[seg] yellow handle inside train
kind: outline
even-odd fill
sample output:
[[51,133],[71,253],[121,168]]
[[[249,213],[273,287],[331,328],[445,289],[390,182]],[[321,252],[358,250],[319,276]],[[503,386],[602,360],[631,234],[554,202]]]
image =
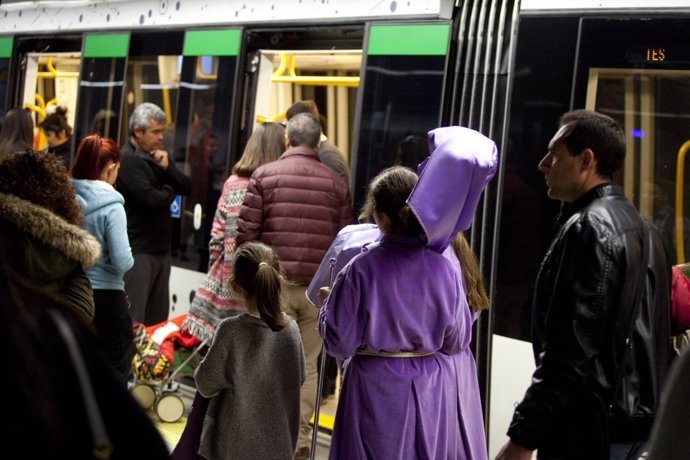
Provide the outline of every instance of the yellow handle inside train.
[[676,186],[675,206],[676,236],[677,264],[683,264],[685,261],[684,238],[684,221],[683,217],[684,203],[683,197],[684,189],[684,166],[686,153],[690,147],[690,140],[683,143],[678,152],[677,159]]

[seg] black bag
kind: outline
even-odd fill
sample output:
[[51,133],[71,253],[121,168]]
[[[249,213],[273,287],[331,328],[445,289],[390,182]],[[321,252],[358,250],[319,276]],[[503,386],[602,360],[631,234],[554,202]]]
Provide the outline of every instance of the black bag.
[[198,453],[200,445],[203,424],[208,407],[211,399],[203,397],[197,390],[194,398],[190,412],[187,419],[185,427],[182,434],[171,455],[171,460],[198,460],[203,458]]
[[549,442],[537,450],[537,458],[541,460],[608,460],[610,455],[608,424],[607,412],[599,396],[592,392],[585,392],[577,395],[571,400],[561,420],[553,430],[553,436],[549,436]]

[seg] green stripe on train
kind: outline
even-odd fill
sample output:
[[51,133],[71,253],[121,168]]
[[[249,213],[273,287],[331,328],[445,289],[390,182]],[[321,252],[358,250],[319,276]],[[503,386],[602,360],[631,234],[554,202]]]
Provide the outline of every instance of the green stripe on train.
[[125,58],[128,54],[130,35],[129,33],[117,33],[115,34],[89,34],[85,35],[84,54],[84,58]]
[[373,24],[370,29],[368,49],[368,55],[412,55],[416,56],[433,55],[446,55],[450,33],[450,24],[442,24]]
[[10,58],[12,53],[13,43],[13,37],[0,37],[0,58]]
[[239,52],[241,35],[241,29],[220,29],[218,30],[190,30],[185,32],[183,51],[183,56],[237,56]]

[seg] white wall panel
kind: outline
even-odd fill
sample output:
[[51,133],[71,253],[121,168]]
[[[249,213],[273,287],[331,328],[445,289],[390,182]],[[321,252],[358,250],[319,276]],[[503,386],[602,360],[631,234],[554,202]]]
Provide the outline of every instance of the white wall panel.
[[567,1],[547,0],[522,0],[520,6],[520,11],[539,10],[593,10],[604,9],[608,10],[615,9],[665,9],[690,8],[690,1],[686,0],[582,0],[571,0]]
[[242,1],[224,0],[134,0],[114,1],[80,0],[42,0],[0,4],[0,34],[63,30],[124,29],[144,28],[160,26],[227,25],[243,23],[288,23],[296,21],[305,22],[340,22],[360,18],[403,18],[407,17],[450,18],[453,0],[246,0]]

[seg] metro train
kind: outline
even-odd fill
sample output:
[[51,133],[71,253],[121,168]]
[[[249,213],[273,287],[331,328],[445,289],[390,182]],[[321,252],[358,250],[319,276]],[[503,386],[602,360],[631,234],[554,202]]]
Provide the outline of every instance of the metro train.
[[[676,264],[687,262],[690,206],[686,198],[686,153],[690,146],[690,1],[582,0],[559,2],[544,0],[356,0],[254,0],[246,3],[224,0],[119,0],[3,1],[0,10],[0,116],[16,105],[31,109],[38,124],[54,104],[66,107],[73,130],[72,153],[79,139],[101,122],[105,133],[122,144],[128,134],[127,121],[135,105],[148,100],[163,107],[171,123],[165,140],[178,165],[192,176],[193,192],[170,208],[176,219],[171,282],[171,316],[187,311],[190,293],[199,285],[206,269],[209,229],[221,187],[257,121],[279,119],[293,101],[313,98],[322,113],[325,134],[349,157],[350,187],[356,210],[362,202],[367,183],[379,170],[396,162],[413,167],[427,155],[426,133],[437,126],[462,125],[479,131],[496,141],[500,157],[500,170],[486,190],[468,235],[489,287],[492,306],[476,323],[473,347],[477,361],[491,456],[502,446],[514,403],[520,400],[534,367],[529,342],[530,294],[538,266],[548,244],[558,204],[547,197],[542,175],[537,169],[561,113],[577,107],[607,113],[623,124],[629,150],[620,180],[633,204],[664,231]],[[35,140],[37,149],[46,144],[39,132]]]

